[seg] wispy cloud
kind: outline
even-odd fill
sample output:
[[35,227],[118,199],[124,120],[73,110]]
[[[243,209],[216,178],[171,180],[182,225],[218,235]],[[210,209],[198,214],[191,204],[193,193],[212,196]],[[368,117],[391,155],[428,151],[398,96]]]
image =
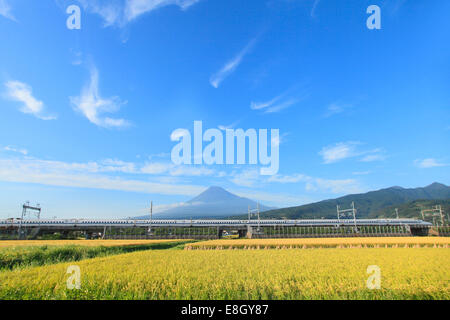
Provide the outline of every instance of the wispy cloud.
[[228,62],[216,73],[210,78],[210,83],[213,87],[218,88],[223,80],[235,71],[242,61],[245,56],[249,53],[255,44],[258,38],[254,38],[235,56],[232,60]]
[[217,174],[215,170],[210,168],[199,166],[176,165],[172,163],[166,162],[153,162],[149,163],[146,163],[140,170],[141,173],[150,174],[154,174],[159,175],[164,174],[175,177],[182,176],[214,176]]
[[316,13],[317,7],[320,1],[321,0],[314,0],[313,6],[312,7],[311,12],[310,14],[312,18],[315,18],[316,17]]
[[291,175],[275,175],[271,176],[268,180],[270,182],[274,182],[286,184],[287,183],[295,183],[308,181],[309,177],[307,175],[301,174],[293,174]]
[[361,157],[358,161],[365,162],[381,161],[387,158],[383,149],[379,148],[368,150],[359,150],[358,146],[363,144],[358,141],[350,141],[348,142],[340,142],[329,146],[323,147],[319,154],[322,158],[324,164],[328,164],[337,162],[345,159],[357,157]]
[[31,114],[40,119],[45,120],[53,120],[57,117],[53,116],[44,115],[44,103],[33,96],[31,87],[25,83],[18,81],[9,81],[5,83],[6,90],[5,97],[14,101],[21,102],[22,104],[20,111],[27,114]]
[[10,182],[34,183],[44,185],[68,187],[101,189],[154,194],[195,196],[201,192],[206,188],[203,186],[166,184],[133,179],[129,179],[101,174],[94,174],[80,168],[74,167],[62,162],[38,160],[18,160],[0,159],[0,180]]
[[263,202],[266,205],[271,204],[280,207],[284,207],[300,205],[312,202],[317,199],[312,198],[302,195],[298,195],[281,193],[267,192],[251,190],[251,191],[239,189],[237,190],[230,190],[230,191],[243,197],[246,197],[250,199]]
[[268,180],[268,182],[272,182],[286,184],[292,184],[301,182],[305,183],[305,187],[306,191],[330,192],[334,194],[342,194],[359,193],[363,191],[364,189],[357,180],[353,179],[328,179],[313,177],[307,175],[301,174],[294,174],[290,175],[277,175],[271,176]]
[[29,152],[25,149],[21,148],[17,148],[10,146],[5,146],[3,149],[3,150],[16,153],[19,153],[23,155],[27,155],[28,153]]
[[274,113],[279,112],[285,109],[294,105],[299,102],[299,99],[293,98],[278,104],[268,107],[265,111],[265,113]]
[[227,125],[220,125],[217,127],[221,130],[232,129],[236,127],[236,125],[241,121],[239,120],[236,121],[231,124]]
[[449,164],[444,163],[439,161],[439,160],[432,158],[428,158],[424,159],[418,159],[414,161],[414,163],[417,167],[422,168],[427,168],[442,167],[449,166]]
[[356,150],[356,146],[360,144],[360,142],[341,142],[334,145],[324,147],[319,153],[322,157],[325,164],[333,163],[345,159],[356,156],[359,154]]
[[109,128],[117,128],[129,126],[129,121],[123,119],[104,117],[100,116],[104,113],[113,113],[119,110],[121,105],[125,104],[127,102],[122,102],[119,97],[116,96],[108,98],[102,98],[100,95],[98,86],[99,76],[97,69],[95,67],[91,67],[90,74],[90,81],[82,90],[80,95],[75,97],[70,97],[70,101],[76,110],[81,113],[91,122],[99,126]]
[[12,13],[11,12],[11,7],[7,1],[8,0],[0,0],[0,15],[5,17],[11,20],[16,21],[16,20]]
[[229,176],[232,177],[230,181],[239,186],[248,187],[254,187],[272,183],[283,184],[295,184],[302,183],[306,191],[311,192],[342,194],[359,193],[365,190],[361,185],[359,181],[354,179],[328,179],[316,177],[312,177],[308,175],[297,173],[289,175],[283,175],[279,174],[268,177],[264,177],[260,175],[258,170],[254,169],[248,169],[240,172],[234,172]]
[[176,5],[184,10],[200,1],[198,0],[130,0],[126,2],[125,11],[125,17],[127,21],[131,21],[143,14],[165,6],[172,5]]
[[169,174],[172,176],[212,176],[216,174],[216,171],[210,168],[203,167],[187,166],[180,165],[178,166],[174,166],[169,170]]
[[353,106],[349,104],[345,104],[338,102],[334,102],[329,105],[328,106],[324,114],[324,117],[330,117],[334,115],[343,113],[348,109],[352,107]]
[[283,110],[296,104],[307,97],[308,95],[307,91],[303,89],[304,90],[299,90],[299,86],[297,85],[279,95],[267,101],[257,102],[252,101],[250,104],[250,109],[255,110],[264,110],[264,113],[274,113],[279,112]]
[[[177,177],[186,176],[212,176],[216,178],[226,177],[239,186],[252,188],[267,183],[289,183],[304,182],[306,191],[316,192],[349,193],[359,191],[357,181],[351,179],[345,180],[338,180],[315,178],[304,175],[297,174],[290,176],[277,175],[269,178],[260,176],[259,171],[255,169],[249,169],[241,171],[235,171],[231,174],[216,171],[210,168],[187,166],[177,166],[171,163],[136,163],[113,159],[80,163],[72,162],[42,160],[30,157],[25,157],[23,152],[19,158],[0,158],[0,181],[27,183],[65,187],[100,189],[151,194],[172,195],[195,196],[207,188],[202,185],[195,185]],[[251,191],[247,189],[235,192],[240,195],[282,206],[290,204],[299,204],[312,201],[303,195],[278,194],[273,192]]]
[[287,140],[286,137],[290,134],[288,133],[284,133],[276,137],[271,138],[271,145],[275,147],[279,146]]
[[124,4],[122,0],[118,1],[119,0],[78,0],[81,4],[85,10],[87,12],[99,15],[103,19],[103,23],[104,27],[115,25],[121,26],[125,25],[124,16]]
[[258,182],[260,178],[260,173],[258,169],[249,169],[241,172],[236,172],[231,175],[231,177],[230,181],[237,185],[241,186],[250,187],[254,187]]
[[72,60],[72,65],[81,65],[83,62],[83,53],[80,51],[76,51],[72,49],[70,51],[73,57]]
[[279,95],[272,99],[268,101],[262,102],[256,102],[252,101],[250,105],[250,108],[253,110],[258,110],[265,109],[270,107],[276,103],[286,95],[286,93],[282,93],[284,94]]
[[328,191],[335,194],[351,194],[360,193],[365,191],[360,185],[358,181],[353,179],[343,179],[339,180],[323,179],[318,178],[307,184],[306,190],[310,191],[314,191],[318,189]]
[[338,104],[332,103],[327,108],[327,110],[325,114],[325,117],[329,117],[336,114],[342,113],[344,110],[344,108]]
[[[369,154],[360,159],[361,162],[367,162],[382,161],[386,159],[387,157],[385,154],[381,153],[381,152],[383,151],[376,151],[379,149],[376,149],[371,152],[375,152],[373,154]],[[379,152],[380,152],[380,153],[376,153]]]
[[185,10],[201,0],[78,0],[86,11],[98,15],[103,19],[104,27],[114,26],[123,27],[130,22],[142,15],[163,7],[174,5],[179,7],[180,9]]

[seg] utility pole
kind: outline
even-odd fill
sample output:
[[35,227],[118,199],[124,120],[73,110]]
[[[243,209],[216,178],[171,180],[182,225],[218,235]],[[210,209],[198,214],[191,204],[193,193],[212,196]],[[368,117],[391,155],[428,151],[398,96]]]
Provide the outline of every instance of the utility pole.
[[353,200],[352,203],[352,209],[354,224],[355,228],[357,227],[356,218],[356,211]]
[[433,207],[431,208],[433,209],[422,209],[421,212],[422,218],[425,222],[425,217],[427,216],[431,216],[433,221],[433,225],[437,225],[435,218],[436,217],[440,218],[441,225],[443,226],[445,225],[445,221],[443,212],[442,207],[441,205],[437,205]]
[[258,221],[258,233],[260,230],[260,212],[259,203],[258,201],[257,206]]
[[250,206],[248,206],[248,226],[250,229],[250,223],[252,215],[256,215],[257,217],[257,230],[259,233],[260,229],[260,206],[258,201],[257,206],[257,208],[255,209],[250,209]]
[[357,226],[356,221],[356,214],[357,210],[354,205],[354,202],[352,201],[350,209],[347,209],[341,210],[339,205],[337,205],[337,213],[338,221],[340,222],[341,217],[344,217],[349,215],[350,214],[353,218],[354,225],[355,227]]
[[398,208],[395,208],[396,216],[397,219],[399,219]]
[[152,213],[153,203],[151,200],[150,211],[150,225],[149,232],[151,236],[152,234]]
[[354,205],[354,202],[352,201],[350,209],[347,209],[341,210],[339,205],[337,205],[337,213],[338,223],[340,223],[341,219],[342,216],[343,218],[350,215],[353,219],[355,230],[357,230],[356,215],[357,210]]
[[21,218],[19,224],[19,238],[21,238],[25,232],[25,231],[21,229],[23,228],[22,224],[24,219],[28,216],[32,217],[33,213],[36,216],[37,220],[40,220],[41,211],[41,207],[39,203],[34,206],[30,205],[30,201],[26,201],[23,205],[22,207],[23,207]]

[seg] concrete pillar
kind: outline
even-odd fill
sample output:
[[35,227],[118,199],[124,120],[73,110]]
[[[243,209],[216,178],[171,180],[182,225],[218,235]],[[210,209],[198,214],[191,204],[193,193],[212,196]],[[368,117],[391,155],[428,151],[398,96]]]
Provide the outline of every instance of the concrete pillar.
[[246,237],[250,239],[252,238],[252,228],[253,227],[249,226],[247,228],[247,233]]

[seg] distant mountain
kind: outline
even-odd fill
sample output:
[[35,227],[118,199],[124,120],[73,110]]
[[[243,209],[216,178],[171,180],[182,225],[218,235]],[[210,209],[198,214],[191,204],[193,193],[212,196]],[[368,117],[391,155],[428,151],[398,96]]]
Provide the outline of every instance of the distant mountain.
[[[154,215],[154,218],[175,218],[179,219],[202,218],[221,218],[236,215],[247,214],[249,205],[251,209],[257,208],[257,202],[244,197],[240,197],[231,193],[220,187],[212,186],[199,195],[175,208],[169,209]],[[260,212],[272,209],[274,209],[260,204]],[[145,216],[137,217],[137,219],[149,219],[148,215]]]
[[[267,211],[261,214],[261,218],[277,218],[296,219],[319,218],[334,218],[337,216],[336,209],[336,205],[340,205],[343,208],[350,208],[353,200],[357,209],[357,217],[362,218],[371,218],[393,216],[395,207],[399,207],[400,216],[402,216],[401,205],[408,204],[402,210],[410,216],[419,217],[420,211],[414,213],[418,205],[412,202],[419,200],[450,200],[450,187],[439,183],[434,183],[426,187],[406,189],[401,187],[393,187],[369,192],[362,194],[347,195],[336,199],[327,200],[305,205]],[[426,202],[423,201],[418,204],[437,204],[439,202]]]

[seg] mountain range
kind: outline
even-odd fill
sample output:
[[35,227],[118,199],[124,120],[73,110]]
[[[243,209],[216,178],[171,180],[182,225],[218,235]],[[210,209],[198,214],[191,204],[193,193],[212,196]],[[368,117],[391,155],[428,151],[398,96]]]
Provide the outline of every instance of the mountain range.
[[[354,194],[304,205],[279,209],[275,209],[260,204],[261,218],[296,219],[306,219],[335,218],[337,204],[343,209],[350,208],[352,201],[357,209],[357,218],[395,217],[395,208],[398,208],[400,217],[411,217],[420,218],[420,208],[438,204],[442,204],[445,212],[450,203],[450,187],[440,183],[434,183],[428,186],[417,188],[404,188],[396,186],[360,194]],[[247,219],[248,208],[255,209],[258,203],[247,198],[237,196],[220,187],[211,187],[196,197],[174,208],[169,209],[154,215],[154,218],[174,218],[178,219],[213,218],[225,218],[232,217],[236,219]],[[148,219],[149,215],[136,218],[138,219]]]
[[357,218],[364,218],[395,217],[395,207],[399,207],[399,216],[406,216],[419,218],[420,214],[420,207],[433,205],[442,203],[444,206],[450,198],[450,187],[440,183],[434,183],[428,186],[416,188],[404,188],[396,186],[360,194],[354,194],[304,205],[267,211],[261,214],[261,217],[266,218],[300,219],[315,218],[334,218],[337,216],[336,207],[338,205],[343,209],[349,209],[353,201],[357,210]]

